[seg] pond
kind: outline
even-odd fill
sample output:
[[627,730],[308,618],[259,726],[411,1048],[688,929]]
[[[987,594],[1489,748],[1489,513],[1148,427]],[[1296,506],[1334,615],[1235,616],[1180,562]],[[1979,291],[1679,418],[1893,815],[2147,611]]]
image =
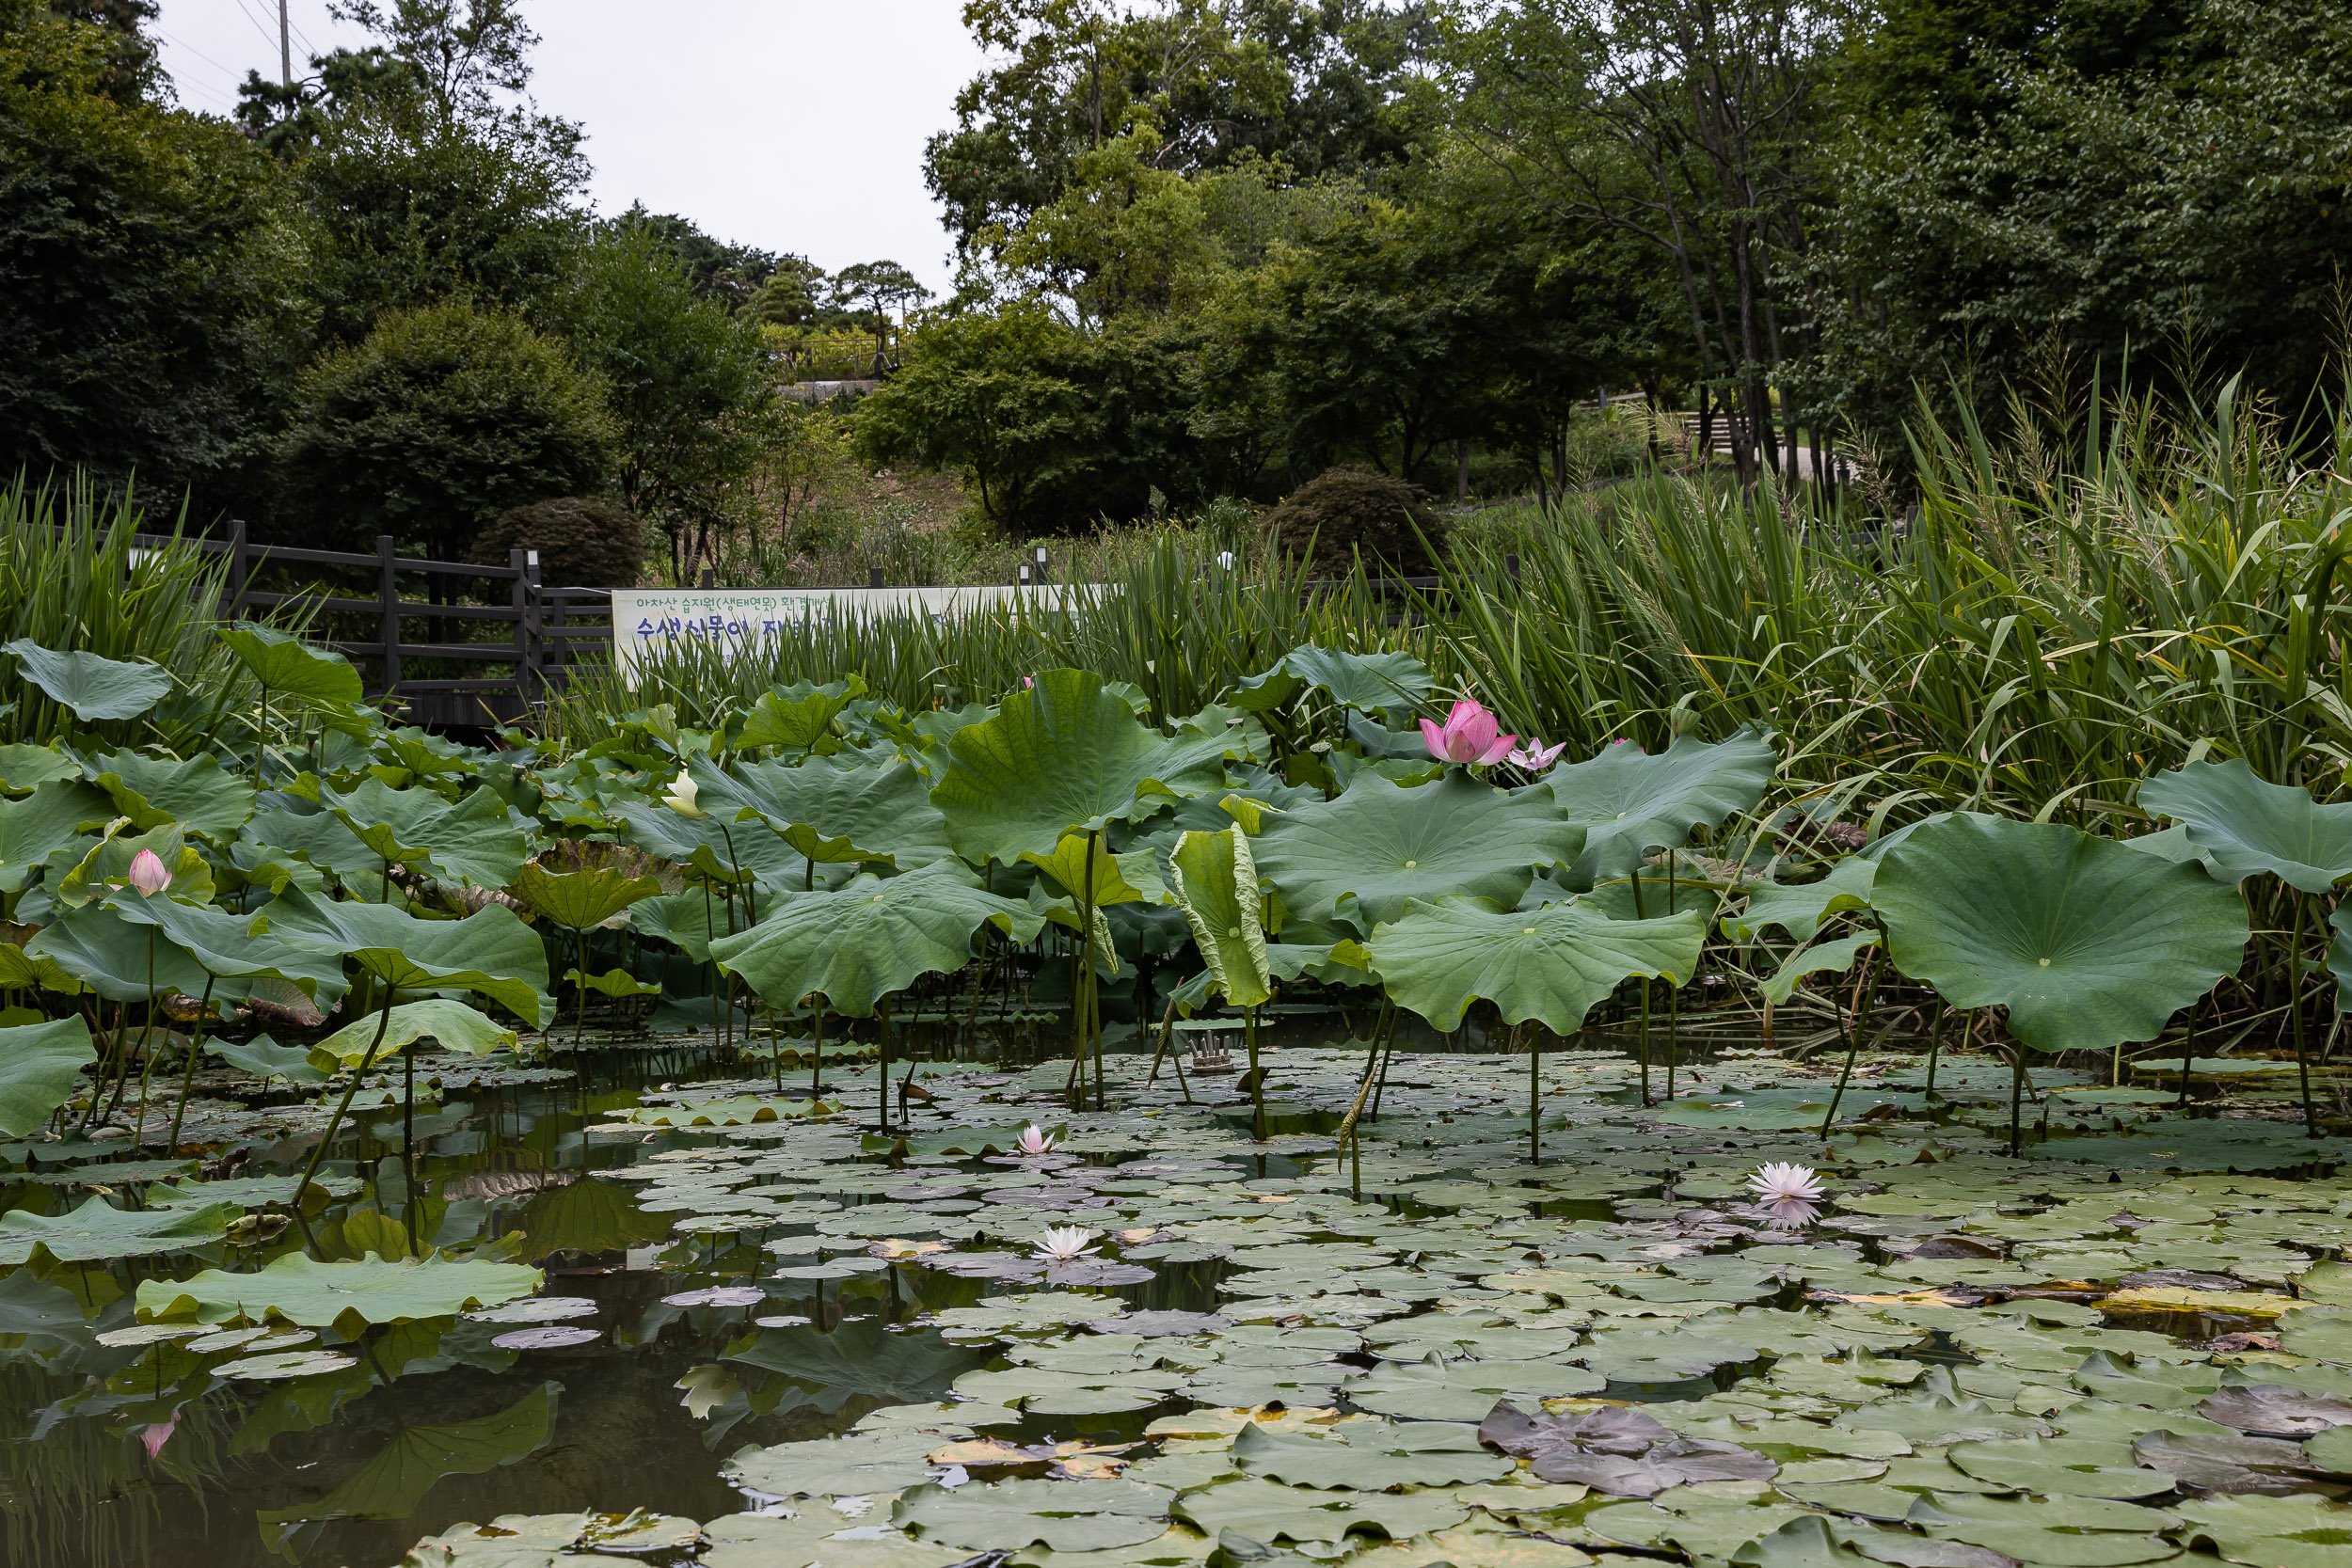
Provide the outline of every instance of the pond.
[[[1752,1047],[1682,1059],[1676,1083],[1589,1037],[1540,1058],[1480,1049],[1396,1053],[1348,1158],[1334,1144],[1369,1059],[1304,1022],[1267,1039],[1268,1137],[1254,1141],[1236,1052],[1113,1053],[1101,1111],[1070,1109],[1068,1060],[922,1061],[887,1088],[848,1050],[825,1064],[825,1091],[701,1038],[601,1052],[584,1095],[565,1058],[424,1057],[414,1124],[404,1127],[397,1074],[362,1087],[355,1127],[321,1166],[334,1200],[297,1219],[286,1207],[326,1111],[302,1097],[235,1098],[200,1077],[188,1138],[231,1155],[203,1166],[71,1138],[7,1145],[0,1315],[7,1560],[55,1565],[708,1563],[713,1568],[936,1568],[974,1560],[1131,1565],[1359,1557],[1382,1568],[1566,1568],[1615,1553],[1745,1563],[2126,1564],[2190,1555],[2263,1565],[2338,1563],[2352,1550],[2335,1497],[2352,1466],[2352,1185],[2334,1174],[2347,1153],[2239,1091],[2226,1106],[2038,1069],[2024,1156],[2009,1155],[2010,1069],[1986,1055],[1946,1053],[1931,1093],[1919,1054],[1866,1055],[1823,1140],[1836,1071]],[[1810,1170],[1819,1195],[1759,1207],[1749,1179],[1777,1162]]]

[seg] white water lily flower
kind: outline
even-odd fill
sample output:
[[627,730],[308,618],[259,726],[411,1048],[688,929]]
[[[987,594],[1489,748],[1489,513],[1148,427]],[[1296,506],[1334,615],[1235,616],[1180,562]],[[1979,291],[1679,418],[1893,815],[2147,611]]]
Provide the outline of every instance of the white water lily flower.
[[1820,1213],[1816,1202],[1825,1195],[1814,1168],[1791,1163],[1767,1163],[1748,1179],[1748,1185],[1771,1226],[1776,1228],[1799,1228],[1813,1222]]
[[1014,1152],[1021,1156],[1040,1156],[1052,1152],[1057,1140],[1033,1122],[1025,1126],[1014,1145]]
[[1074,1227],[1050,1228],[1034,1241],[1036,1259],[1057,1263],[1068,1263],[1094,1253],[1094,1248],[1089,1244],[1096,1239],[1100,1232]]
[[706,815],[697,806],[697,786],[688,771],[681,768],[664,800],[664,803],[678,814],[691,817],[698,817]]

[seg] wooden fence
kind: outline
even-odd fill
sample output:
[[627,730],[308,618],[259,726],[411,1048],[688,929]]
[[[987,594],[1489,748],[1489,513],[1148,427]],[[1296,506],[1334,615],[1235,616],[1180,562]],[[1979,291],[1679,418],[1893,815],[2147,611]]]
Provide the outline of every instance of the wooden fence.
[[[400,555],[392,536],[379,536],[373,554],[262,545],[249,541],[243,522],[232,522],[221,537],[183,537],[181,546],[228,557],[220,613],[225,622],[292,605],[313,614],[318,641],[342,653],[359,667],[370,697],[400,699],[410,721],[432,727],[492,727],[522,718],[550,687],[561,686],[589,645],[610,646],[610,591],[542,583],[536,551],[515,549],[504,566],[442,562]],[[141,534],[138,546],[163,548],[170,539]],[[505,628],[485,641],[470,634],[485,626]]]

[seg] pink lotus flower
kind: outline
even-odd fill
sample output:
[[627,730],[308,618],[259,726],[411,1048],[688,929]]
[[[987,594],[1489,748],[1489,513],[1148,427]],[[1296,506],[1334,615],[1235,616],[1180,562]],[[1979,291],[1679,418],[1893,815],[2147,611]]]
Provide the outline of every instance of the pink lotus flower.
[[1546,748],[1538,737],[1530,741],[1528,745],[1511,751],[1505,760],[1512,766],[1532,773],[1545,770],[1554,763],[1565,750],[1565,742],[1557,743]]
[[176,1413],[172,1418],[164,1422],[147,1426],[138,1434],[151,1460],[156,1458],[176,1429]]
[[1497,718],[1475,700],[1464,699],[1454,703],[1443,726],[1427,720],[1419,721],[1431,755],[1441,760],[1472,765],[1486,765],[1503,760],[1518,739],[1517,736],[1500,735]]
[[1027,1157],[1042,1156],[1051,1152],[1057,1141],[1042,1129],[1033,1123],[1025,1126],[1015,1143],[1013,1151],[1016,1155]]
[[141,848],[134,858],[127,872],[129,883],[144,896],[151,896],[168,887],[172,879],[171,874],[163,862],[151,849]]

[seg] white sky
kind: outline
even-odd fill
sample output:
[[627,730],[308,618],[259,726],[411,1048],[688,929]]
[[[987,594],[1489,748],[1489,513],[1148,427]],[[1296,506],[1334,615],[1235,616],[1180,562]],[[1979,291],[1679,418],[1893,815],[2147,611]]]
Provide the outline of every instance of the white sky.
[[[895,259],[941,293],[951,282],[947,238],[921,176],[925,139],[952,121],[952,96],[980,68],[981,55],[962,29],[956,0],[531,0],[525,15],[541,39],[532,92],[542,109],[584,123],[596,208],[613,214],[641,199],[653,211],[683,214],[719,239],[803,254],[830,271],[861,261]],[[163,0],[157,40],[185,107],[227,115],[246,70],[278,72],[276,0]],[[326,0],[288,0],[297,76],[310,55],[366,40],[328,19]]]

